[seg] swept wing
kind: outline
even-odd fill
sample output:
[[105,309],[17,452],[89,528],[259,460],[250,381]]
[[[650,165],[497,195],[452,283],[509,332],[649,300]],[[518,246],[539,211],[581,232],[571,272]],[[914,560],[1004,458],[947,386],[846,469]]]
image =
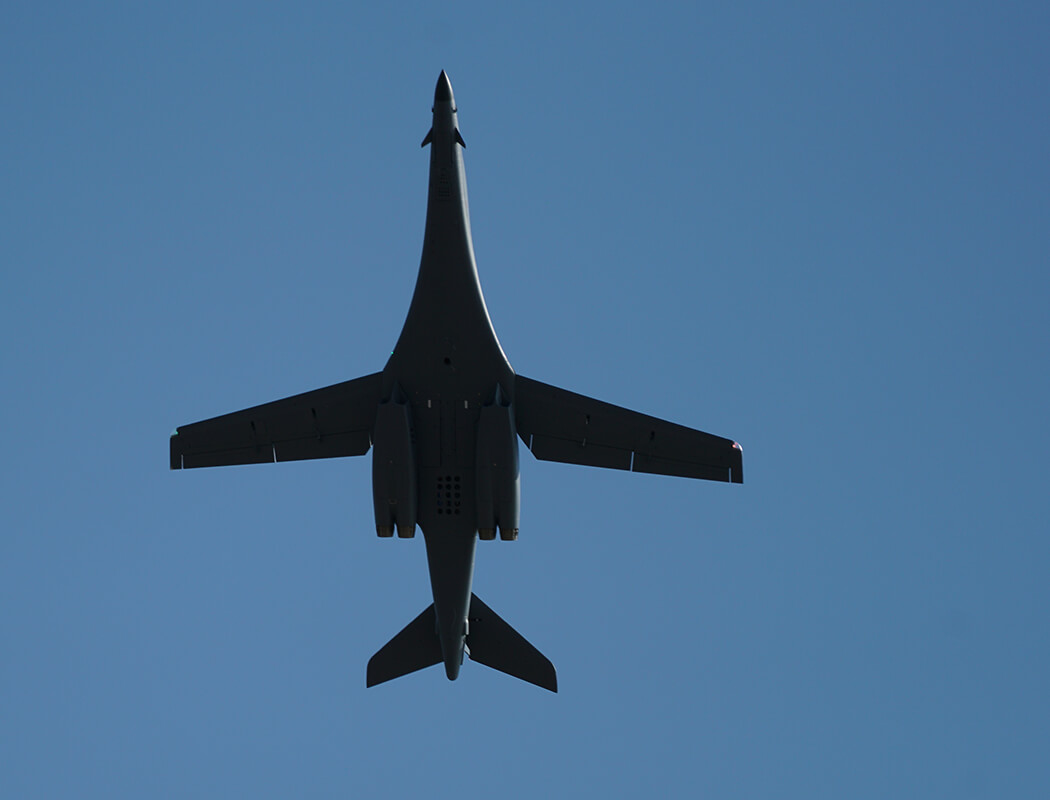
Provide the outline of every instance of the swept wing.
[[381,372],[199,422],[179,427],[170,438],[171,469],[233,465],[363,455],[369,450],[381,388]]
[[742,450],[734,441],[636,412],[517,375],[515,379],[515,415],[517,430],[522,439],[537,458],[543,460],[683,477],[742,483]]

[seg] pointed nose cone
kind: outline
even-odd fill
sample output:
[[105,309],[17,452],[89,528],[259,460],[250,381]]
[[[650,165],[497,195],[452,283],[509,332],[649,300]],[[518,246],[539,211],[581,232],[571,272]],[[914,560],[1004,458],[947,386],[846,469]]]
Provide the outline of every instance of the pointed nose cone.
[[434,98],[435,102],[448,102],[453,100],[452,88],[448,77],[443,69],[437,81]]

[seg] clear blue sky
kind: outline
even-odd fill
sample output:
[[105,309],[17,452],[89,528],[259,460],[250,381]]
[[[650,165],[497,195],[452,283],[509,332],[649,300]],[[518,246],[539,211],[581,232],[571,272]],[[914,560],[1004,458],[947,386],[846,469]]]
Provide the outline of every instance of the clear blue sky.
[[[1050,12],[1046,3],[616,3],[180,4],[10,2],[0,11],[0,441],[0,796],[18,798],[438,797],[1041,798],[1050,795],[1048,524],[1050,227]],[[501,343],[519,373],[739,440],[746,451],[743,487],[536,462],[524,450],[521,540],[480,544],[474,590],[558,665],[558,696],[468,662],[454,684],[436,668],[366,691],[366,659],[430,601],[422,540],[378,540],[373,529],[368,458],[169,473],[167,436],[176,425],[375,371],[384,365],[408,307],[422,244],[431,92],[440,69],[450,72],[460,112],[479,272]]]

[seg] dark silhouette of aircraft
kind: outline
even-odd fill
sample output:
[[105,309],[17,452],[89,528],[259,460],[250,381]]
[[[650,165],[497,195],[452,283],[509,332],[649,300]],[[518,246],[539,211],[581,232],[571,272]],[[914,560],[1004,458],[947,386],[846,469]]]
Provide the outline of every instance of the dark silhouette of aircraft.
[[366,672],[369,687],[441,662],[450,681],[457,678],[465,651],[473,660],[555,692],[558,688],[553,664],[471,592],[476,541],[518,538],[520,495],[517,436],[541,460],[722,481],[742,482],[742,451],[735,442],[592,399],[515,374],[496,337],[479,284],[472,243],[457,109],[448,76],[442,71],[435,90],[432,126],[421,144],[431,146],[428,201],[422,257],[413,299],[398,342],[382,372],[178,428],[170,440],[171,469],[363,455],[373,448],[373,493],[376,530],[380,537],[413,537],[418,524],[424,536],[434,602],[371,658]]

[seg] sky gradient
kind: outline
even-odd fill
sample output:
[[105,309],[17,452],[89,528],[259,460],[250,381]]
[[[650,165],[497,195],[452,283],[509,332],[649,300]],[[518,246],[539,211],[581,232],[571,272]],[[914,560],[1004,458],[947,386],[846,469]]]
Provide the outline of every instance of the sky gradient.
[[[1050,225],[1050,8],[1044,3],[750,3],[715,9],[691,4],[366,4],[14,4],[0,12],[0,427],[8,456],[0,467],[0,794],[10,798],[544,796],[1045,798],[1050,790],[1048,525]],[[520,374],[740,441],[746,484],[736,486],[537,462],[523,448],[521,540],[479,544],[474,591],[558,666],[557,696],[467,661],[455,684],[437,667],[366,691],[366,660],[430,601],[422,540],[378,540],[373,529],[369,458],[169,473],[168,436],[175,426],[382,369],[410,302],[423,238],[431,98],[439,70],[449,71],[459,109],[479,273],[500,343]]]

